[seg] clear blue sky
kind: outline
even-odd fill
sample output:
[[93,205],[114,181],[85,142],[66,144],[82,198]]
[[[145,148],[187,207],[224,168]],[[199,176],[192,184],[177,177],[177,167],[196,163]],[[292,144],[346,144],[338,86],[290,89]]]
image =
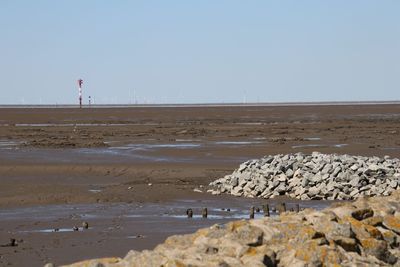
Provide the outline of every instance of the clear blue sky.
[[0,0],[0,104],[76,103],[78,92],[76,82],[78,78],[84,79],[84,101],[90,95],[95,97],[97,103],[125,103],[134,102],[134,95],[138,102],[165,103],[231,102],[335,101],[400,100],[400,1],[393,0],[277,1],[235,1],[231,0],[187,1],[167,1],[35,0]]

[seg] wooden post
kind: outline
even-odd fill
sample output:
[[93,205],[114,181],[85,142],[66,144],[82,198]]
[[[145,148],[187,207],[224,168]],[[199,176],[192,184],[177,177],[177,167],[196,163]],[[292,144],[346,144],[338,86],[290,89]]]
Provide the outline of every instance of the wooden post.
[[269,217],[270,215],[269,210],[269,206],[270,205],[266,204],[262,206],[263,209],[264,217]]
[[284,212],[286,212],[286,205],[283,201],[281,204],[280,202],[277,206],[277,209],[279,213],[280,214]]
[[203,208],[202,212],[202,216],[203,218],[207,218],[208,214],[208,212],[207,208]]
[[298,204],[296,204],[295,209],[296,212],[299,212],[300,210],[300,205]]
[[250,219],[254,219],[254,216],[255,208],[253,205],[250,209],[250,217],[249,215]]
[[193,210],[189,208],[188,210],[187,208],[186,214],[187,212],[187,217],[190,218],[194,217],[193,216]]

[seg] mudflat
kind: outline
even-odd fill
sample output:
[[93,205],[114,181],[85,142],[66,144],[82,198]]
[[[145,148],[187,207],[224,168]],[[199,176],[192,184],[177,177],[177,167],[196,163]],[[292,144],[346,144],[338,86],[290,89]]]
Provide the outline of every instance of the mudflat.
[[[62,264],[93,257],[122,256],[130,249],[141,249],[152,248],[170,234],[190,232],[197,228],[243,216],[247,206],[261,204],[260,200],[246,200],[223,196],[212,196],[206,193],[208,183],[232,172],[240,162],[270,154],[302,152],[307,153],[313,152],[400,157],[400,105],[390,104],[368,105],[266,106],[204,106],[97,108],[0,108],[0,245],[7,243],[9,238],[16,238],[19,242],[17,247],[0,247],[0,265],[23,266],[29,264],[39,266],[47,262]],[[196,212],[207,205],[213,209],[208,220],[188,220],[179,216],[184,215],[185,208],[197,208]],[[79,226],[84,221],[88,221],[91,227],[86,231],[71,232],[73,226]],[[232,209],[232,213],[221,215],[219,210],[228,207]],[[65,231],[51,232],[55,227]],[[135,213],[135,209],[142,209],[146,212]],[[155,217],[166,220],[151,220]],[[303,205],[315,205],[311,202]]]

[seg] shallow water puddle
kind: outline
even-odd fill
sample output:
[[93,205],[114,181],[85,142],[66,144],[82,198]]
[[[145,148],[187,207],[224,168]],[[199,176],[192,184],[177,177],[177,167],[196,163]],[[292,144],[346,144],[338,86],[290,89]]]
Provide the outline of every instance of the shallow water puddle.
[[130,144],[122,146],[109,147],[108,149],[111,150],[134,150],[132,151],[139,150],[150,150],[168,148],[175,148],[179,149],[192,148],[200,147],[201,145],[202,144],[188,143],[172,143],[168,144]]
[[296,145],[292,146],[293,149],[302,148],[317,147],[328,147],[328,145],[318,144],[305,144],[303,145]]
[[381,149],[383,150],[400,150],[400,147],[385,147],[383,148]]
[[27,123],[18,123],[14,125],[17,127],[74,127],[72,126],[81,127],[104,127],[111,126],[109,127],[122,126],[127,126],[146,125],[153,126],[158,124],[150,123],[100,123],[35,123],[31,124]]
[[175,139],[176,142],[200,142],[203,140],[189,139]]
[[234,124],[241,125],[262,125],[265,123],[261,122],[239,122]]
[[341,148],[349,145],[347,144],[334,144],[336,145],[332,145],[337,148]]
[[[0,211],[1,220],[19,223],[23,221],[26,224],[25,229],[19,229],[18,232],[23,233],[43,233],[74,232],[73,225],[81,224],[83,220],[89,222],[90,226],[89,230],[93,229],[92,225],[96,225],[96,230],[101,232],[118,231],[125,227],[136,225],[149,230],[158,227],[157,231],[170,233],[190,231],[217,223],[223,223],[234,220],[249,219],[250,207],[256,207],[255,218],[262,218],[264,215],[261,208],[262,204],[269,204],[271,217],[279,215],[275,210],[276,204],[284,201],[256,199],[234,198],[229,196],[222,199],[214,198],[208,200],[206,195],[204,200],[197,200],[186,199],[162,204],[147,203],[141,204],[136,204],[116,203],[112,204],[58,205],[40,206],[25,208],[4,209]],[[289,199],[285,201],[288,210],[293,209],[297,203],[302,208],[311,208],[320,209],[324,208],[332,203],[332,201],[298,201]],[[206,206],[208,213],[207,219],[202,217],[202,211]],[[34,224],[38,221],[45,225],[44,229],[36,229],[39,227]],[[190,208],[193,212],[193,218],[188,218],[186,212]],[[68,221],[71,225],[70,229],[59,224],[64,224]],[[86,229],[79,228],[79,231],[86,231]],[[118,224],[112,223],[118,220]]]
[[341,148],[346,146],[349,144],[335,144],[331,145],[325,144],[306,144],[302,145],[296,145],[292,146],[292,149],[305,148],[311,148],[309,147],[317,148],[332,147],[337,148]]
[[215,142],[214,143],[214,144],[219,145],[244,145],[261,144],[265,142],[255,141],[217,141]]
[[142,235],[135,235],[133,236],[128,236],[125,238],[131,239],[146,238],[146,236]]
[[322,139],[319,137],[306,137],[308,138],[304,138],[304,140],[311,141],[318,141]]
[[0,140],[0,149],[15,149],[16,147],[17,146],[21,144],[21,142],[8,140]]
[[88,229],[79,228],[78,230],[75,230],[71,228],[55,228],[53,229],[42,229],[36,230],[20,231],[22,233],[53,233],[70,232],[87,231]]
[[99,193],[103,191],[99,189],[98,189],[89,189],[88,191],[92,193]]

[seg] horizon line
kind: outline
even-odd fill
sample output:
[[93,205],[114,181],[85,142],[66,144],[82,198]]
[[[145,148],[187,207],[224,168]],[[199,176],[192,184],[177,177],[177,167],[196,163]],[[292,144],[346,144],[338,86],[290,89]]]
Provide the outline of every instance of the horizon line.
[[[237,102],[227,103],[181,103],[159,104],[90,104],[92,105],[86,104],[81,108],[123,108],[146,107],[215,107],[220,107],[260,106],[329,106],[336,105],[334,106],[357,105],[393,105],[400,104],[400,100],[394,100],[390,101],[318,101],[286,102],[257,102],[241,103]],[[0,104],[0,108],[79,108],[79,104]]]

